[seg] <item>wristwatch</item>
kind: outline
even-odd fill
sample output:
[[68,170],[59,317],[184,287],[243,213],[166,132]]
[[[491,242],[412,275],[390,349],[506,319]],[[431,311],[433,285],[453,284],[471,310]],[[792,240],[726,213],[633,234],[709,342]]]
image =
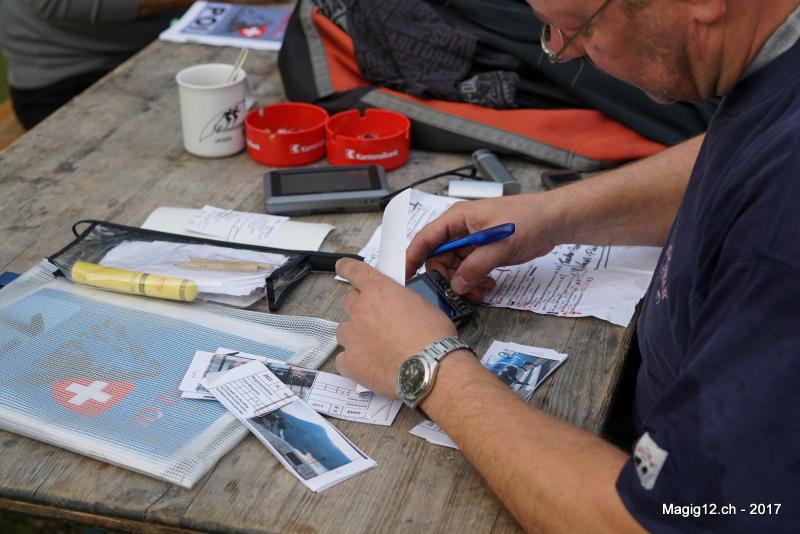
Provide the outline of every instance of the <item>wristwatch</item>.
[[421,402],[430,392],[436,376],[439,361],[448,354],[459,349],[467,349],[475,355],[474,351],[458,337],[448,336],[435,341],[413,355],[400,365],[398,374],[396,391],[398,396],[412,409],[425,416],[418,406]]

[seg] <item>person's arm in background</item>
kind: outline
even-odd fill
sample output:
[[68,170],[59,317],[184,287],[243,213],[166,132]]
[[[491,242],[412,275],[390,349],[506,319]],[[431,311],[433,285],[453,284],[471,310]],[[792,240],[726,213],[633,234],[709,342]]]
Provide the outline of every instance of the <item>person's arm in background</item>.
[[443,271],[457,293],[468,294],[472,301],[480,301],[482,294],[493,283],[485,277],[497,266],[523,263],[544,255],[560,244],[615,245],[638,245],[661,246],[665,240],[681,200],[703,138],[699,136],[644,160],[547,192],[458,203],[419,232],[407,249],[407,277],[411,276],[424,263],[429,252],[441,243],[504,223],[516,223],[515,235],[489,246],[467,248],[437,256],[427,262],[427,268]]
[[[160,13],[192,5],[195,0],[139,0],[139,5],[138,18],[141,18]],[[259,4],[272,3],[281,0],[228,0],[233,3],[248,4]]]
[[[30,3],[31,8],[45,21],[59,20],[82,23],[98,24],[131,21],[138,18],[142,18],[176,9],[188,7],[193,4],[195,0],[35,0]],[[270,3],[277,0],[233,0],[233,3],[259,4]]]
[[191,6],[195,0],[139,0],[139,5],[137,18],[142,18],[158,14],[172,10]]

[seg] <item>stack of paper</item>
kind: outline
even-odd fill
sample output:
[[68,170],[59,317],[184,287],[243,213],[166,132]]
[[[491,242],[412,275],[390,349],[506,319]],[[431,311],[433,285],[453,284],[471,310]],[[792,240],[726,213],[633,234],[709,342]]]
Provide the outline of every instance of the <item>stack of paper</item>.
[[261,362],[254,361],[224,372],[209,374],[202,384],[257,437],[296,478],[313,491],[318,492],[378,465],[311,408]]
[[287,257],[280,254],[267,253],[206,245],[186,244],[161,241],[148,242],[144,241],[123,241],[121,244],[110,250],[100,262],[100,265],[161,276],[192,280],[197,284],[200,293],[224,295],[237,297],[265,291],[266,277],[287,262]]
[[179,388],[185,398],[212,399],[216,398],[202,385],[202,381],[208,374],[225,371],[255,361],[263,362],[294,393],[298,395],[312,408],[319,413],[341,419],[371,424],[387,426],[391,425],[402,405],[402,401],[388,399],[370,392],[359,395],[355,382],[339,375],[290,365],[282,361],[223,348],[219,348],[214,354],[198,350]]

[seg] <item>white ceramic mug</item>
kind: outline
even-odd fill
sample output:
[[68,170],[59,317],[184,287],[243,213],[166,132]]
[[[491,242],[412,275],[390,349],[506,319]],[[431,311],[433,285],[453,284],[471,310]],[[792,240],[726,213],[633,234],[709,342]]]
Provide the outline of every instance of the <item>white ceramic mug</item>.
[[235,81],[227,83],[234,67],[229,64],[203,64],[184,69],[175,76],[179,89],[184,146],[189,153],[203,157],[222,157],[235,154],[245,149],[245,134],[244,121],[247,110],[253,105],[253,89],[244,70],[240,70]]

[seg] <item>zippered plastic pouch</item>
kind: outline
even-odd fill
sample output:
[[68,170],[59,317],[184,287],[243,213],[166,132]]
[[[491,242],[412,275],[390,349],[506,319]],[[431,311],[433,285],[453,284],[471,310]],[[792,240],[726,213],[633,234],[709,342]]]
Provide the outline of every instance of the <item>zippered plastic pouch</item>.
[[[48,258],[69,281],[106,290],[177,301],[206,301],[237,307],[247,307],[266,297],[270,311],[277,312],[288,294],[312,271],[334,272],[337,259],[344,257],[361,258],[355,255],[327,253],[312,251],[297,251],[231,243],[148,230],[93,220],[85,220],[75,224],[72,229],[77,238],[65,248]],[[79,233],[78,226],[88,224],[87,228]]]

